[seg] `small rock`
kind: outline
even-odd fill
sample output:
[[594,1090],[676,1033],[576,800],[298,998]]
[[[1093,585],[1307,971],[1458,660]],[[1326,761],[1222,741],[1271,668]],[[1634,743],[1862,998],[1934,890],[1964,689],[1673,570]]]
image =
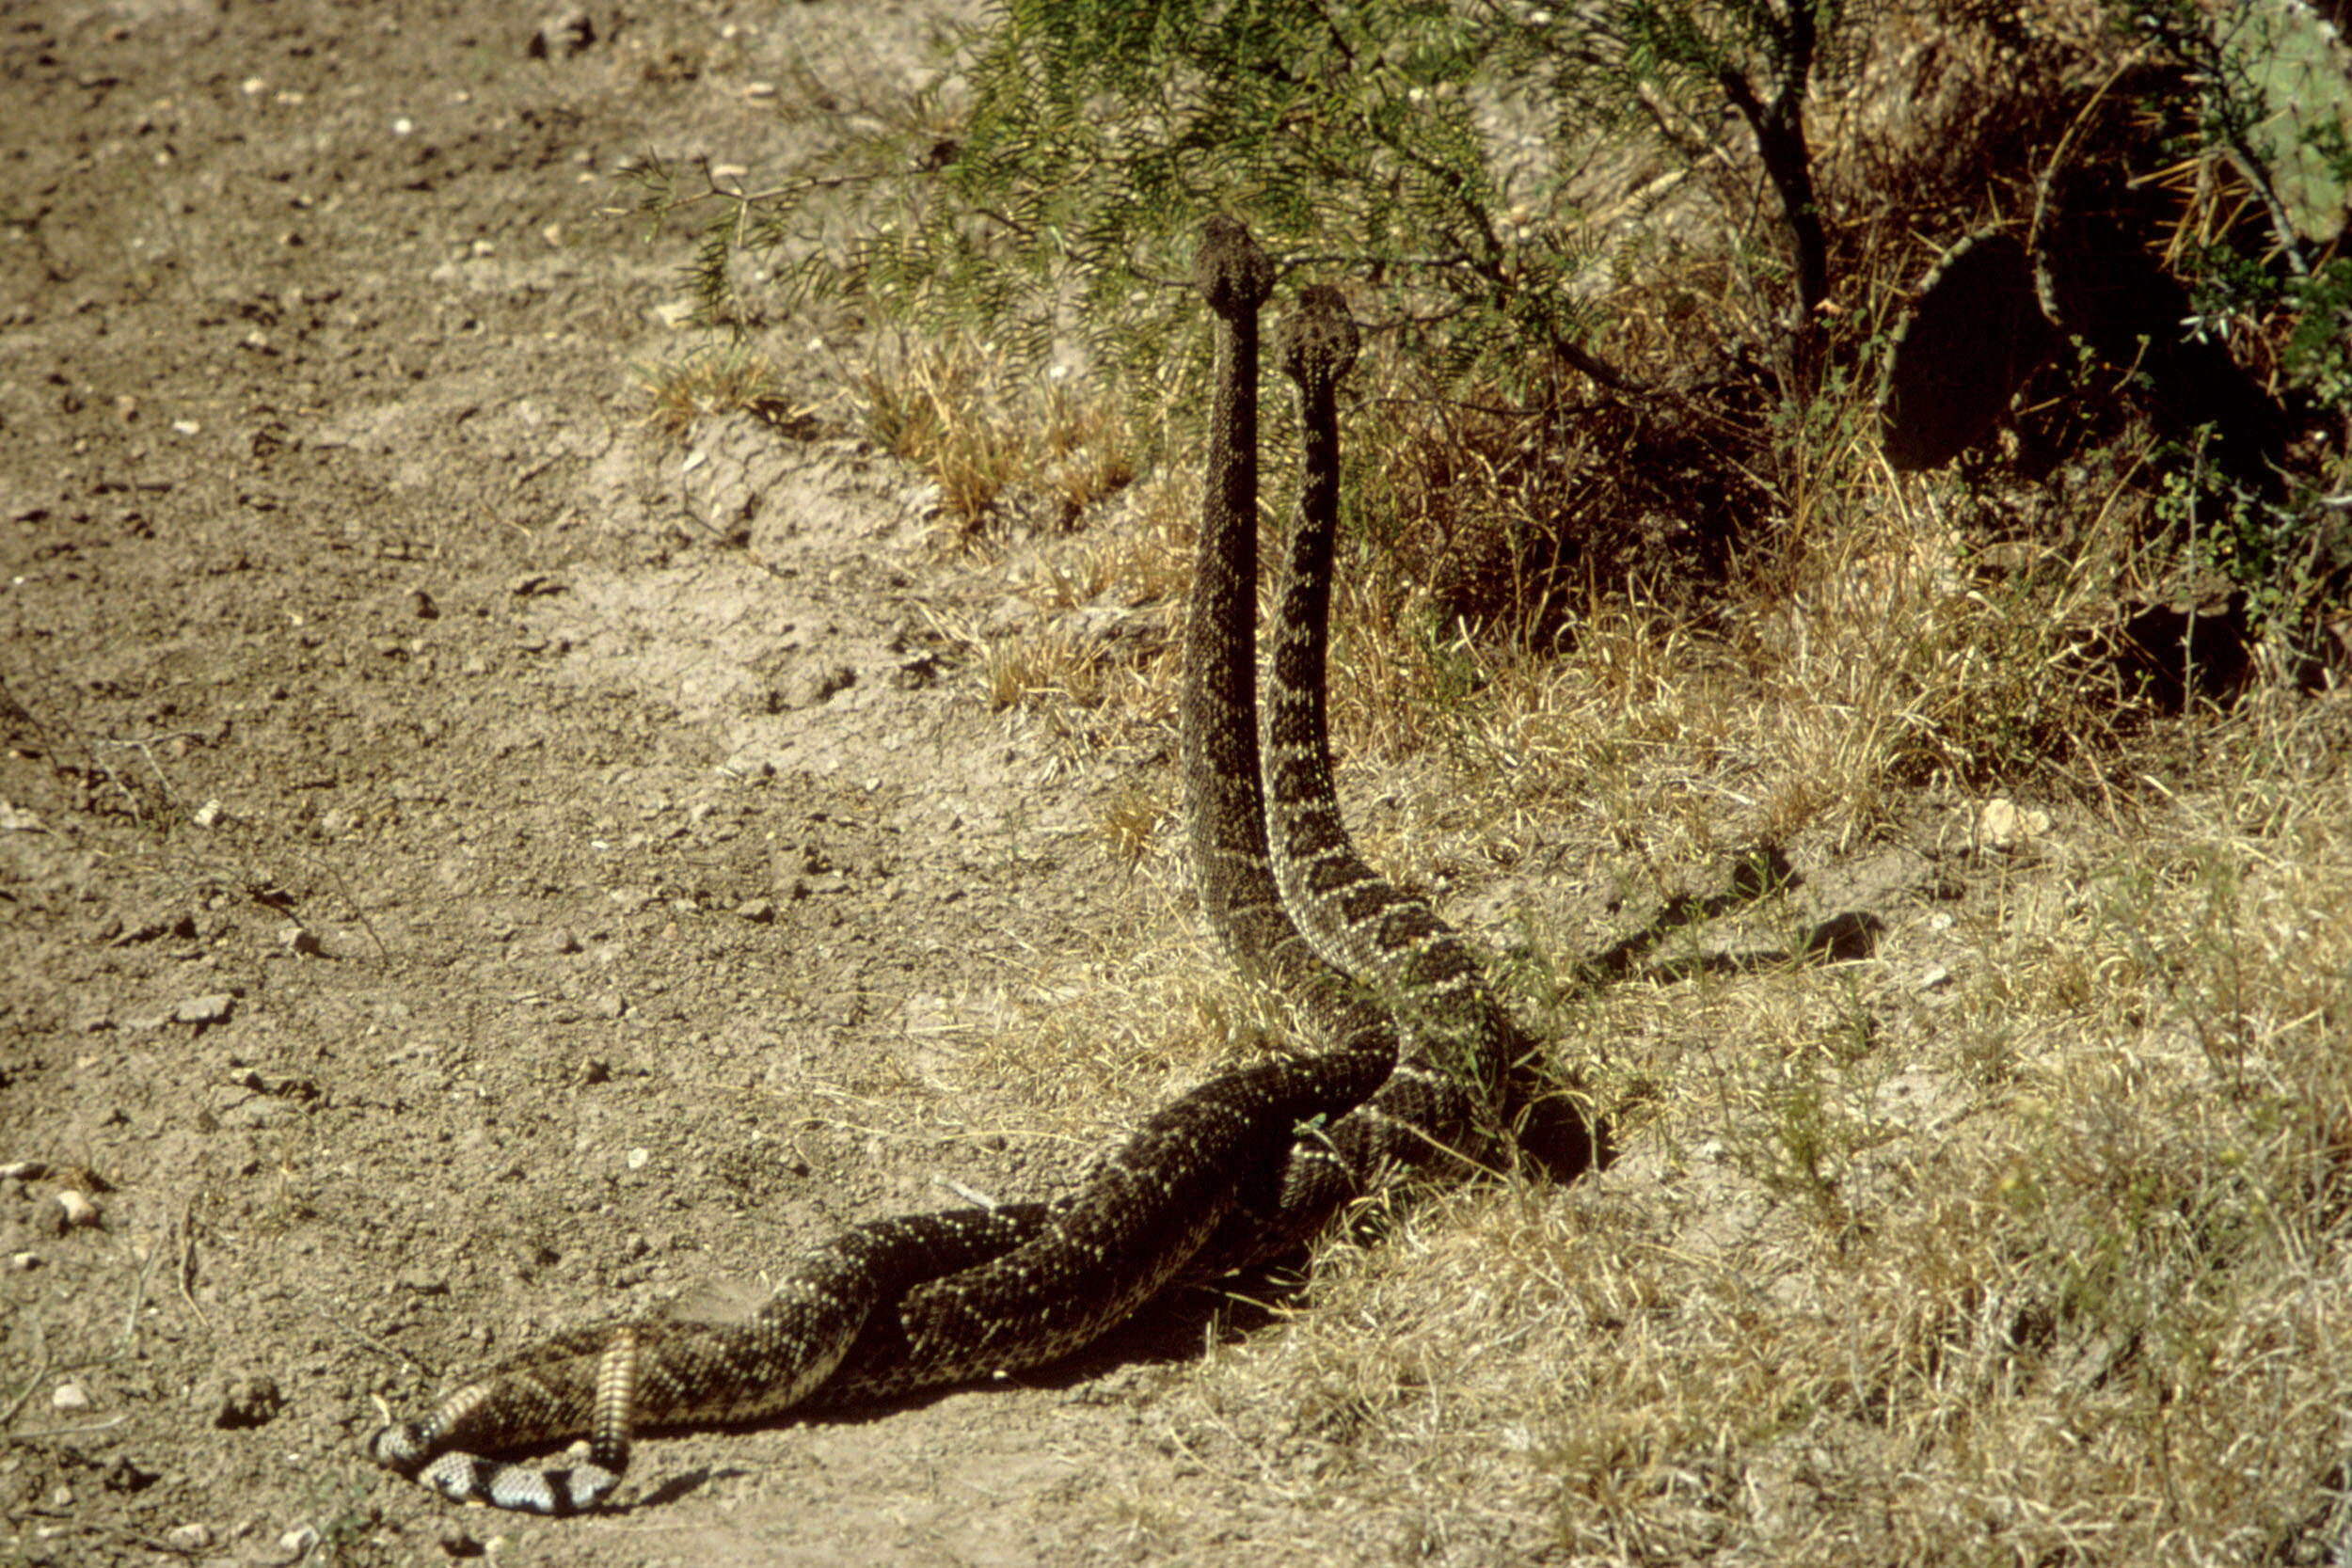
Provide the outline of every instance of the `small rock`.
[[2052,824],[2048,814],[2037,809],[2021,809],[2006,798],[1996,797],[1984,805],[1978,821],[1979,832],[1983,842],[1997,849],[2012,848],[2031,838],[2046,833]]
[[439,1295],[448,1293],[448,1285],[446,1279],[431,1271],[420,1268],[400,1271],[395,1276],[395,1283],[402,1289],[419,1295]]
[[610,1063],[600,1058],[589,1058],[582,1061],[580,1068],[579,1082],[584,1085],[599,1085],[608,1082],[612,1076]]
[[622,1017],[627,1009],[626,999],[618,990],[601,992],[587,1003],[589,1014],[599,1019],[613,1020]]
[[422,620],[437,619],[439,613],[437,603],[426,590],[420,588],[411,591],[408,596],[412,611],[416,618]]
[[20,1251],[8,1255],[8,1265],[11,1270],[17,1272],[28,1272],[39,1267],[41,1260],[37,1253],[30,1251]]
[[559,926],[549,929],[546,934],[545,941],[548,951],[556,955],[566,955],[580,952],[581,945],[575,932],[568,927]]
[[628,1169],[632,1171],[644,1169],[650,1160],[650,1152],[647,1148],[641,1147],[629,1149],[625,1158],[625,1164]]
[[596,43],[596,34],[592,19],[584,9],[566,8],[549,13],[538,22],[526,44],[525,53],[529,58],[541,59],[552,56],[568,57],[586,52]]
[[75,1189],[68,1188],[59,1190],[55,1196],[55,1206],[61,1215],[61,1229],[87,1227],[96,1223],[100,1212],[96,1204],[86,1195]]
[[762,897],[746,900],[738,906],[735,912],[742,919],[756,924],[768,924],[774,920],[776,911],[773,902],[770,899]]
[[208,1548],[214,1542],[213,1532],[202,1523],[193,1522],[173,1527],[166,1532],[164,1538],[167,1544],[177,1552],[192,1554]]
[[234,1005],[234,996],[226,992],[215,992],[186,999],[174,1009],[173,1017],[177,1022],[199,1025],[218,1024],[228,1022]]
[[319,1544],[322,1538],[316,1528],[307,1523],[285,1532],[278,1538],[277,1544],[283,1556],[280,1560],[289,1564],[303,1561]]
[[288,951],[299,956],[318,956],[324,951],[318,937],[297,922],[287,922],[278,931],[278,943]]
[[85,1389],[78,1383],[67,1382],[58,1384],[52,1393],[50,1402],[53,1409],[61,1412],[76,1412],[88,1409],[90,1402]]
[[1916,988],[1921,992],[1932,991],[1948,984],[1951,979],[1951,972],[1944,965],[1932,965],[1917,979]]

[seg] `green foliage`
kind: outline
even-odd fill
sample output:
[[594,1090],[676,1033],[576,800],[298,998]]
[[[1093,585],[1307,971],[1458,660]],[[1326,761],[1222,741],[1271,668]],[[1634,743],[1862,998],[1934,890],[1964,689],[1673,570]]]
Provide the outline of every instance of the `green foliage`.
[[1677,107],[1669,137],[1686,157],[1704,156],[1720,132],[1720,95],[1755,56],[1785,75],[1790,24],[1761,3],[1715,8],[1630,0],[1555,12],[1511,0],[1003,0],[958,44],[961,86],[843,133],[824,166],[783,189],[748,198],[684,190],[674,166],[644,166],[648,207],[723,200],[692,270],[707,318],[740,320],[728,266],[739,248],[772,258],[795,296],[836,298],[933,329],[979,324],[996,346],[1032,364],[1075,338],[1102,373],[1159,379],[1198,347],[1185,273],[1200,221],[1214,212],[1242,216],[1284,263],[1327,269],[1370,288],[1359,303],[1441,383],[1469,380],[1514,393],[1537,389],[1561,357],[1592,371],[1574,286],[1589,249],[1561,184],[1597,130],[1635,118],[1658,126],[1654,78],[1699,101]]
[[2216,24],[2220,68],[2215,90],[2230,127],[2263,167],[2294,230],[2309,239],[2330,240],[2342,230],[2352,177],[2352,160],[2346,157],[2347,133],[2352,127],[2352,55],[2313,8],[2300,0],[2243,0]]
[[848,135],[823,171],[788,190],[736,206],[708,230],[697,271],[707,309],[725,314],[727,254],[738,245],[782,255],[794,290],[866,303],[930,326],[984,322],[1000,347],[1034,362],[1073,329],[1106,369],[1155,372],[1191,306],[1184,277],[1199,223],[1214,211],[1239,214],[1286,260],[1327,264],[1389,286],[1410,346],[1459,363],[1502,363],[1525,347],[1575,335],[1565,285],[1582,261],[1565,230],[1512,230],[1470,100],[1483,24],[1442,0],[1161,1],[1129,8],[1088,0],[1009,0],[964,43],[965,103],[959,123],[929,101],[883,130]]
[[2297,318],[2284,357],[2289,375],[2324,405],[2352,407],[2352,258],[2335,257],[2307,278],[2299,280],[2293,296]]
[[2298,504],[2267,499],[2244,483],[2202,462],[2200,451],[2171,453],[2153,514],[2185,547],[2192,563],[2216,570],[2246,593],[2248,609],[2256,624],[2269,625],[2293,616],[2318,584],[2320,564],[2313,556],[2315,519],[2309,497],[2296,497]]
[[2200,151],[2228,156],[2270,208],[2277,243],[2299,274],[2304,242],[2331,242],[2342,232],[2352,198],[2352,51],[2305,0],[2157,0],[2153,5],[2115,6],[2119,24],[2151,33],[2189,71],[2185,79],[2198,94]]

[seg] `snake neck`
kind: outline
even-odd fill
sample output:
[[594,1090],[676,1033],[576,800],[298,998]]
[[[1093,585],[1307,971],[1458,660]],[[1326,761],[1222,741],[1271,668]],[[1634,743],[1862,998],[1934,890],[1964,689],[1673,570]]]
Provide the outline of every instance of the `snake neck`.
[[[1408,1037],[1407,1065],[1454,1081],[1470,1114],[1485,1121],[1512,1049],[1508,1022],[1488,993],[1476,958],[1424,900],[1400,891],[1357,854],[1338,804],[1328,740],[1327,677],[1329,612],[1341,483],[1336,388],[1358,356],[1359,333],[1337,289],[1317,285],[1305,290],[1283,327],[1281,368],[1298,386],[1304,460],[1299,507],[1283,559],[1261,750],[1270,866],[1284,906],[1308,942],[1326,959],[1388,996]],[[1452,1137],[1468,1128],[1432,1129]]]
[[1295,933],[1281,908],[1266,848],[1263,797],[1256,753],[1255,636],[1257,550],[1259,313],[1273,283],[1273,265],[1241,224],[1212,218],[1205,231],[1196,270],[1217,324],[1206,479],[1185,644],[1185,700],[1182,715],[1181,742],[1192,848],[1203,913],[1222,944],[1244,971],[1261,974]]

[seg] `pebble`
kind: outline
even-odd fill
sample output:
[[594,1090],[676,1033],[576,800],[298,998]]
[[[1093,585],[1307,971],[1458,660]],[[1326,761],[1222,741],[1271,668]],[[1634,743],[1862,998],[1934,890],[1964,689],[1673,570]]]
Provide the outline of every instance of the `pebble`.
[[88,1409],[90,1402],[87,1393],[78,1383],[68,1382],[59,1384],[52,1392],[50,1402],[53,1409],[61,1412],[76,1412]]
[[1996,848],[2013,848],[2032,838],[2048,833],[2052,820],[2047,813],[2037,809],[2022,809],[2005,797],[1997,797],[1986,802],[1978,818],[1978,828],[1982,840]]
[[586,10],[579,8],[564,8],[548,13],[540,20],[526,42],[525,53],[531,59],[576,55],[593,47],[598,37],[593,20]]
[[56,1206],[61,1215],[62,1227],[66,1228],[86,1227],[96,1223],[99,1217],[99,1210],[93,1201],[86,1195],[74,1189],[67,1188],[57,1192],[55,1196]]
[[222,1023],[229,1020],[234,1006],[234,997],[226,991],[200,995],[184,1000],[178,1005],[172,1016],[177,1022],[202,1025]]
[[193,1553],[206,1549],[213,1544],[214,1536],[209,1527],[201,1523],[192,1522],[173,1527],[166,1532],[164,1540],[170,1548],[180,1553]]

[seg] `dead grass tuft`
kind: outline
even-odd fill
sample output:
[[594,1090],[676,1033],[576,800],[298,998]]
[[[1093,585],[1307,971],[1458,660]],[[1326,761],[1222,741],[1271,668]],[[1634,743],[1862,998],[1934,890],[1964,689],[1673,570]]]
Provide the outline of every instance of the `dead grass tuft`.
[[1010,506],[1037,514],[1051,530],[1066,530],[1082,515],[1126,487],[1136,477],[1139,459],[1136,427],[1116,408],[1081,397],[1066,379],[1049,377],[1041,388],[1014,387],[1000,356],[985,344],[959,341],[909,348],[866,371],[860,383],[866,429],[882,447],[929,472],[939,484],[947,513],[968,529],[982,527]]
[[745,411],[781,425],[805,418],[809,410],[790,401],[784,375],[772,358],[741,343],[695,350],[663,366],[639,365],[637,372],[650,398],[654,424],[677,436],[703,419]]
[[2340,1043],[2352,1003],[2352,782],[2320,719],[2308,709],[2247,721],[2217,739],[2271,760],[2259,778],[2217,774],[2116,829],[2073,820],[2048,863],[2001,869],[1958,927],[1975,954],[1948,990],[1922,997],[1899,958],[1817,970],[1785,968],[1609,995],[1584,1022],[1616,1065],[1658,1085],[1618,1166],[1563,1193],[1518,1186],[1449,1193],[1389,1219],[1376,1243],[1334,1243],[1283,1327],[1227,1348],[1176,1395],[1178,1430],[1214,1433],[1302,1498],[1343,1494],[1392,1547],[1442,1525],[1441,1545],[1611,1560],[2191,1562],[2310,1560],[2339,1509],[2352,1322],[2338,1307],[2352,1262],[2345,1145],[2352,1067]]
[[[2259,686],[2231,713],[2164,721],[2116,673],[2116,625],[2158,576],[2128,439],[2092,455],[2037,523],[1982,470],[1899,478],[1881,461],[1867,393],[1834,390],[1802,427],[1772,427],[1735,380],[1665,411],[1593,405],[1538,416],[1406,399],[1368,363],[1339,567],[1331,690],[1342,793],[1367,857],[1480,924],[1518,1007],[1615,1117],[1618,1163],[1563,1191],[1522,1180],[1426,1195],[1360,1217],[1263,1327],[1168,1377],[1149,1418],[1206,1474],[1228,1477],[1256,1561],[1364,1560],[2130,1564],[2328,1560],[2352,1540],[2344,1460],[2352,1438],[2352,710],[2342,696]],[[1038,974],[966,1069],[1037,1083],[1058,1126],[1126,1124],[1222,1065],[1297,1036],[1199,940],[1166,798],[1130,791],[1103,808],[1101,838],[1134,895],[1115,945]],[[1043,541],[1023,586],[1038,626],[984,647],[992,702],[1087,753],[1167,743],[1180,674],[1172,645],[1198,496],[1181,454],[1109,527]],[[1101,1533],[1145,1556],[1191,1550],[1190,1508],[1128,1486],[1102,1499]],[[1985,808],[1994,796],[2035,804],[2035,831],[1994,841]],[[1822,890],[1879,859],[1914,867],[1874,893]],[[1823,941],[1838,914],[1869,916],[1858,943]],[[1127,618],[1158,614],[1159,634],[1122,641]],[[1025,461],[972,436],[1007,475]],[[1291,468],[1273,436],[1269,491]]]

